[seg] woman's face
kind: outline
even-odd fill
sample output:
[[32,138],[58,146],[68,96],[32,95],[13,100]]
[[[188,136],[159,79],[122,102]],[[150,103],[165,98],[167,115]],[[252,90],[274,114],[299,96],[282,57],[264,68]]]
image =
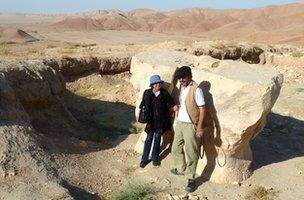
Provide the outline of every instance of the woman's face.
[[154,92],[156,92],[160,91],[160,89],[162,85],[162,83],[155,83],[157,84],[153,84],[152,87]]

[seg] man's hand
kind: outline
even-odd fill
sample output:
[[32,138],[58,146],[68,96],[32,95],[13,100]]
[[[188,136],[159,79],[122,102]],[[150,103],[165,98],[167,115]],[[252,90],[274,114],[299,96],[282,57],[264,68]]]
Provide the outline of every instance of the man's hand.
[[203,124],[204,119],[205,115],[205,108],[204,106],[200,106],[199,109],[199,118],[196,128],[196,136],[200,138],[202,138],[204,133]]
[[196,136],[200,138],[202,138],[204,134],[204,129],[200,127],[197,127],[196,130]]

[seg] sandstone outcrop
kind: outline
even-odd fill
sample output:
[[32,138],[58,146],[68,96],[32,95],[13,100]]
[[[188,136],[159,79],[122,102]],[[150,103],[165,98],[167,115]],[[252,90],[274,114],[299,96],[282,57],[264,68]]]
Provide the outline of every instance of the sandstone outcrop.
[[128,56],[112,56],[110,57],[65,57],[54,59],[44,59],[44,64],[51,67],[62,74],[66,77],[73,76],[80,76],[86,73],[94,73],[109,74],[113,74],[122,72],[129,71],[130,67],[131,58]]
[[[159,51],[155,50],[141,53],[132,58],[131,67],[131,82],[136,90],[137,96],[137,110],[144,90],[148,88],[149,77],[153,74],[159,74],[165,82],[165,88],[176,98],[175,90],[180,86],[174,78],[174,74],[177,68],[183,65],[192,66],[193,78],[201,87],[205,95],[206,107],[208,111],[207,118],[209,122],[205,127],[205,134],[202,141],[205,156],[199,162],[197,169],[197,174],[215,182],[224,183],[239,182],[249,177],[252,172],[251,166],[253,159],[249,143],[263,128],[266,122],[266,117],[270,111],[279,95],[283,80],[282,75],[272,69],[259,65],[250,65],[246,63],[228,60],[222,61],[204,56],[197,56],[181,52],[167,51]],[[140,151],[143,145],[144,133],[136,144],[135,150]]]
[[32,61],[16,62],[4,62],[0,63],[0,72],[3,72],[7,81],[12,89],[13,89],[16,96],[22,107],[28,115],[30,123],[37,131],[52,135],[63,135],[61,134],[71,135],[75,135],[75,127],[79,126],[75,119],[67,109],[63,102],[62,97],[65,91],[65,82],[61,74],[55,71],[55,70],[39,61],[31,60]]
[[42,63],[33,62],[23,63],[12,63],[0,62],[0,151],[0,184],[5,187],[0,188],[0,199],[72,199],[68,190],[61,186],[60,180],[55,174],[53,169],[54,167],[48,156],[39,146],[37,141],[40,136],[31,123],[35,120],[29,110],[51,105],[48,103],[53,100],[57,95],[61,93],[64,88],[60,79],[52,68],[44,66]]

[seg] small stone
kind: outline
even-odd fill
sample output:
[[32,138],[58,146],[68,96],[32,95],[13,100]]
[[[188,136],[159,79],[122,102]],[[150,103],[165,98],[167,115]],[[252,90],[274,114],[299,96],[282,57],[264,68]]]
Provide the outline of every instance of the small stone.
[[172,196],[173,200],[179,200],[181,199],[177,196]]
[[241,183],[236,181],[232,182],[233,185],[236,185],[241,186]]
[[171,183],[168,179],[164,179],[164,182],[167,184],[171,184]]
[[189,194],[189,200],[199,200],[200,198],[196,195]]
[[87,148],[88,147],[88,143],[87,142],[82,140],[81,142],[80,140],[80,146],[84,148]]
[[150,179],[151,183],[154,183],[159,181],[159,178],[158,177],[154,178],[151,177]]
[[15,170],[11,170],[7,173],[8,177],[16,176],[16,171]]
[[4,170],[2,171],[0,167],[0,171],[1,177],[5,177],[6,175],[5,171]]
[[185,195],[181,195],[179,198],[183,200],[187,200],[190,199],[190,194],[183,194]]
[[166,195],[169,200],[174,200],[174,199],[171,194],[167,194],[169,195]]

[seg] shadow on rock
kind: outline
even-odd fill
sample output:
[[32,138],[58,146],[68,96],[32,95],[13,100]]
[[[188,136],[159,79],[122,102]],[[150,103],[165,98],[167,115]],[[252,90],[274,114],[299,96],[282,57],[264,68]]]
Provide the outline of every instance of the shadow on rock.
[[261,134],[258,135],[251,143],[253,153],[254,161],[254,167],[257,169],[264,166],[274,163],[285,161],[296,157],[300,157],[304,155],[304,121],[290,117],[274,113],[270,113],[267,120],[267,123]]
[[198,183],[201,184],[206,181],[209,180],[214,170],[217,160],[218,155],[218,151],[217,149],[221,146],[222,142],[221,137],[221,128],[217,115],[217,111],[215,107],[212,94],[210,93],[211,83],[208,81],[204,81],[199,84],[199,86],[202,90],[204,94],[206,113],[203,126],[204,128],[204,134],[203,138],[201,142],[203,150],[201,150],[201,153],[200,157],[206,156],[207,163],[203,170],[201,175],[198,179]]

